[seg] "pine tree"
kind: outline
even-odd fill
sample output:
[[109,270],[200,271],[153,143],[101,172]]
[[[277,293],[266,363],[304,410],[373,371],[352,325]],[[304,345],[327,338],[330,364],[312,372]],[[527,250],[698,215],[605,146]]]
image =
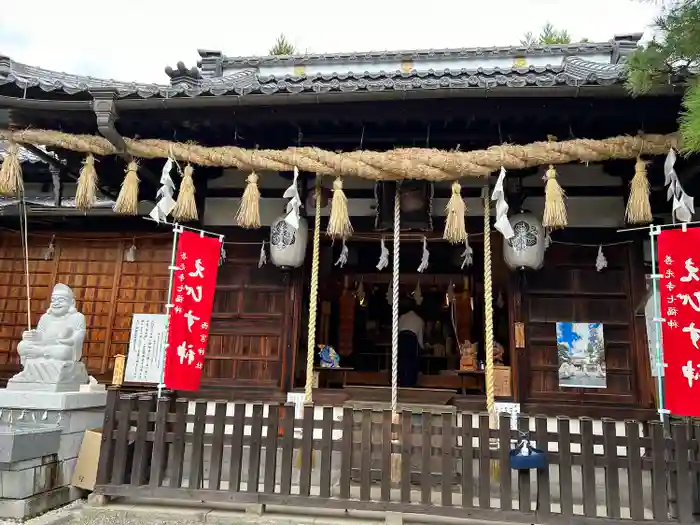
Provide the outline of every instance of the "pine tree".
[[294,55],[297,51],[294,45],[288,40],[284,34],[280,34],[273,47],[269,51],[269,55],[273,55],[277,56],[282,55]]
[[652,91],[655,86],[679,82],[688,82],[682,103],[683,108],[679,120],[684,153],[693,153],[700,152],[700,84],[694,76],[700,66],[700,0],[679,0],[665,4],[655,23],[659,33],[652,41],[642,46],[629,57],[627,64],[628,75],[626,83],[626,87],[633,96],[643,95]]
[[532,32],[526,32],[520,44],[526,47],[531,47],[535,45],[545,45],[568,44],[572,41],[570,34],[567,30],[558,30],[548,21],[542,28],[538,36],[536,38]]

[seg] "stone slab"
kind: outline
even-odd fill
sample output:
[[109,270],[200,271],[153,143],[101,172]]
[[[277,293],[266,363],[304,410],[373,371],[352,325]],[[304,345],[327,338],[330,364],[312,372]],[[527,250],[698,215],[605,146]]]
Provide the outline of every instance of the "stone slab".
[[0,423],[0,463],[12,463],[37,458],[55,453],[59,450],[62,429],[52,426],[30,423]]
[[105,407],[107,395],[106,391],[76,392],[43,392],[19,390],[9,390],[5,389],[0,391],[0,408],[17,409],[69,411],[97,407]]
[[80,492],[69,487],[61,487],[22,499],[0,499],[0,519],[25,520],[61,506],[80,498]]

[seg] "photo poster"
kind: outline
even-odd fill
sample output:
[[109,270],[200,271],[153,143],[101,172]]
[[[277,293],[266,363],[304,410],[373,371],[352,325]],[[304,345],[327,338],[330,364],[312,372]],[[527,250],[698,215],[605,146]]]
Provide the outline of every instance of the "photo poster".
[[125,370],[124,382],[160,384],[162,378],[162,365],[167,335],[167,314],[133,314],[130,339]]
[[606,376],[605,347],[602,323],[556,322],[556,336],[558,356],[558,367],[559,387],[564,388],[607,388]]

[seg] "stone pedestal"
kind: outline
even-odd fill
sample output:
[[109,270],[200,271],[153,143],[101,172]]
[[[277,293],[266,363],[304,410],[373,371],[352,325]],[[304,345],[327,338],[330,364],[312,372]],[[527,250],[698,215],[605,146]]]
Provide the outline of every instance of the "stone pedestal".
[[81,491],[70,487],[71,480],[85,429],[102,428],[106,398],[106,391],[58,392],[10,390],[0,390],[0,519],[27,519],[81,497]]

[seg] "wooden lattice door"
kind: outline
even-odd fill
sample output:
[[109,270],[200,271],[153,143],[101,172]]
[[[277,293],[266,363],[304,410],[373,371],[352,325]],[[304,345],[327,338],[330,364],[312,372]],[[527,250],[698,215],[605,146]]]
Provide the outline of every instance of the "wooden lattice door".
[[[635,262],[634,245],[611,246],[604,250],[609,266],[600,272],[596,271],[595,262],[597,247],[580,247],[554,244],[547,252],[545,266],[541,271],[525,273],[522,306],[527,329],[526,348],[519,351],[518,365],[521,401],[539,403],[565,402],[622,405],[640,405],[640,375],[643,359],[647,359],[646,346],[636,333],[634,315],[636,282],[633,267]],[[603,324],[607,381],[606,388],[560,388],[558,375],[559,363],[556,339],[556,325],[557,321],[587,323],[599,322]]]
[[259,246],[240,245],[219,270],[209,345],[204,369],[203,384],[225,386],[234,383],[239,386],[274,387],[283,386],[284,372],[287,358],[291,358],[289,347],[293,342],[294,298],[293,277],[270,264],[258,269]]

